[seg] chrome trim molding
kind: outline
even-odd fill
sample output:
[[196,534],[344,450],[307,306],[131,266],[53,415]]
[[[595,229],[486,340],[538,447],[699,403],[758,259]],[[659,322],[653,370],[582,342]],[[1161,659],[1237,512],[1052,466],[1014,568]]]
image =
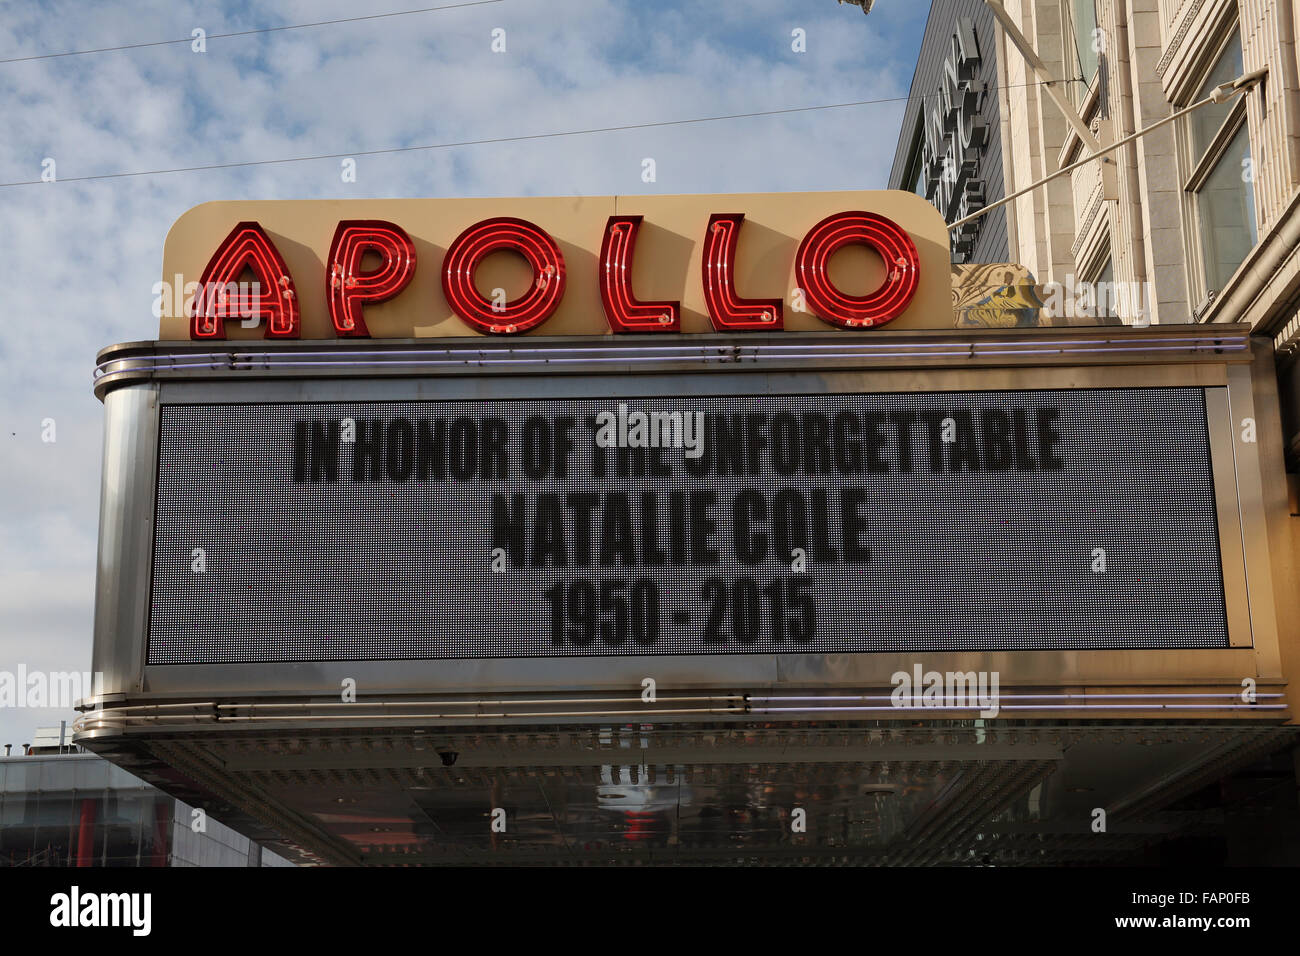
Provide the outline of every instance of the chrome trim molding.
[[587,371],[604,374],[653,369],[692,371],[739,365],[771,369],[816,363],[820,367],[912,367],[936,365],[1097,364],[1199,360],[1227,361],[1249,355],[1249,328],[1244,326],[1193,326],[1101,331],[1085,328],[989,329],[925,332],[875,332],[871,338],[833,334],[712,335],[676,336],[666,343],[660,336],[531,337],[506,340],[475,338],[311,341],[230,343],[214,350],[213,343],[141,342],[112,346],[100,351],[93,374],[94,393],[101,398],[113,389],[132,382],[181,378],[293,377],[307,375],[386,377],[497,373],[526,374]]
[[[374,721],[400,726],[518,721],[607,722],[612,719],[654,720],[691,718],[742,719],[750,715],[844,716],[870,713],[912,721],[921,718],[977,716],[981,706],[914,703],[908,706],[893,705],[890,693],[851,695],[746,694],[663,696],[649,704],[636,697],[437,697],[408,700],[398,697],[342,703],[331,701],[270,702],[262,701],[159,703],[92,708],[90,704],[72,727],[77,740],[141,729],[171,733],[223,727],[251,732],[303,721],[309,726],[361,726]],[[1250,712],[1263,716],[1287,709],[1285,693],[1257,693],[1255,703],[1243,703],[1240,694],[1219,692],[1169,693],[1153,691],[1134,693],[1013,693],[998,696],[997,711],[1014,711],[1018,717],[1067,710],[1075,717],[1188,712],[1215,715]]]

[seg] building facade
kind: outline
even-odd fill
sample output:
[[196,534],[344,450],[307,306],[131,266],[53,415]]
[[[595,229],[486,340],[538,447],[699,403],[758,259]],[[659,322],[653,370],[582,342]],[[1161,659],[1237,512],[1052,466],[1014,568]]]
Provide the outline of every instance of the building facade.
[[85,752],[0,758],[0,867],[117,867],[292,866],[289,861],[216,820],[196,817],[193,808],[100,757]]
[[[1002,197],[1004,136],[999,94],[996,20],[982,0],[934,0],[920,49],[889,180],[890,188],[909,190],[929,200],[950,222]],[[952,237],[954,264],[1006,262],[1009,252],[1005,212],[996,209]]]
[[[1295,314],[1295,211],[1300,194],[1300,86],[1297,81],[1296,18],[1290,3],[1255,0],[1025,0],[1004,7],[1101,144],[1112,144],[1208,97],[1217,86],[1257,69],[1269,70],[1263,82],[1238,96],[1206,105],[1011,203],[1007,228],[1011,257],[1027,266],[1040,282],[1115,282],[1146,293],[1118,304],[1126,323],[1247,322],[1256,334],[1281,333]],[[1024,133],[1002,141],[1008,192],[1021,189],[1086,156],[1083,142],[1048,96],[1043,83],[999,29],[997,81],[1007,123]]]
[[[1248,322],[1257,335],[1272,335],[1283,360],[1295,349],[1297,279],[1295,217],[1300,189],[1300,99],[1296,15],[1289,3],[1263,0],[1015,0],[999,5],[1042,63],[1036,71],[982,0],[934,0],[889,183],[927,195],[951,222],[1083,159],[1090,152],[1051,96],[1062,96],[1104,148],[1209,97],[1215,87],[1255,70],[1268,69],[1264,81],[1243,94],[1204,106],[985,215],[968,251],[954,232],[954,263],[1018,262],[1042,289],[1060,288],[1065,295],[1045,303],[1044,324],[1088,324],[1098,318],[1133,324]],[[977,124],[987,126],[983,149],[961,148],[957,89],[970,78],[964,102],[979,105]],[[1289,446],[1297,431],[1288,360],[1280,365]],[[970,32],[979,41],[980,64],[962,72],[961,40]],[[944,203],[943,162],[949,152],[961,155],[950,168],[951,190],[969,201]]]

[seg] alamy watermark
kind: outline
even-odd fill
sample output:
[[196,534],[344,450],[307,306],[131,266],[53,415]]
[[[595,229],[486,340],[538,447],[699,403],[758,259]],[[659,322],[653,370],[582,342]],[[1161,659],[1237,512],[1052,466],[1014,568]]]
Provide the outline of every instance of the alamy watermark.
[[72,885],[67,893],[56,893],[51,898],[50,925],[57,928],[100,927],[130,928],[134,937],[148,936],[151,931],[151,892],[83,892],[78,885]]
[[30,670],[24,664],[20,664],[16,671],[0,671],[0,707],[55,708],[72,709],[79,700],[102,694],[103,672],[73,672]]
[[608,410],[595,416],[596,431],[594,440],[599,448],[682,448],[686,458],[698,458],[703,455],[705,438],[704,412],[658,411],[647,412],[638,410],[629,411],[627,403],[619,403],[617,413]]
[[182,318],[207,313],[209,304],[219,305],[227,316],[240,317],[242,327],[253,327],[259,324],[262,311],[261,283],[257,282],[185,282],[182,274],[176,274],[172,283],[161,281],[154,283],[151,291],[154,296],[152,311],[154,318]]
[[891,705],[902,709],[921,708],[965,709],[980,708],[978,716],[988,719],[996,717],[999,711],[999,672],[950,672],[924,671],[922,664],[916,663],[912,672],[900,671],[890,676],[894,689],[891,695]]
[[1151,283],[1103,281],[1097,282],[1080,281],[1074,274],[1067,274],[1064,283],[1048,282],[1042,286],[1043,309],[1051,318],[1102,318],[1110,316],[1131,318],[1133,325],[1140,327],[1151,324]]

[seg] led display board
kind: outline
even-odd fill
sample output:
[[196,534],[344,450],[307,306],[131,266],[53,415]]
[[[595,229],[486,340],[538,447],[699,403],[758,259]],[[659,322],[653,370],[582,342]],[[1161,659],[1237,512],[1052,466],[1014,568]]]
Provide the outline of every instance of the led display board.
[[171,404],[162,406],[148,663],[242,662],[533,657],[562,655],[837,654],[908,650],[1224,647],[1228,644],[1204,391],[1195,387],[994,392],[779,395],[213,405]]

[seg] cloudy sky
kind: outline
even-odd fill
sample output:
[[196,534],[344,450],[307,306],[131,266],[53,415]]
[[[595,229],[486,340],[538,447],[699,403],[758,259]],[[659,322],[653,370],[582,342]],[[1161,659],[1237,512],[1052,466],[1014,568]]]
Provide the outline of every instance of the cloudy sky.
[[[828,0],[500,0],[456,9],[226,38],[222,34],[402,10],[458,0],[302,0],[266,3],[9,0],[0,24],[0,252],[6,315],[0,326],[0,390],[4,447],[0,481],[0,672],[89,670],[103,411],[89,389],[94,354],[106,344],[157,337],[151,306],[167,228],[187,208],[209,200],[732,192],[885,188],[903,102],[704,123],[357,157],[357,182],[343,183],[338,159],[76,181],[79,177],[491,139],[906,96],[929,3],[879,0],[870,16]],[[66,711],[0,707],[0,744],[29,742],[34,729],[76,716]],[[17,59],[189,37],[196,27],[210,35],[202,54],[185,42],[74,56]],[[656,182],[640,179],[644,157],[656,159]],[[792,50],[794,30],[804,30],[806,53]],[[504,30],[505,53],[491,50],[496,29]],[[39,183],[50,158],[58,182]]]

